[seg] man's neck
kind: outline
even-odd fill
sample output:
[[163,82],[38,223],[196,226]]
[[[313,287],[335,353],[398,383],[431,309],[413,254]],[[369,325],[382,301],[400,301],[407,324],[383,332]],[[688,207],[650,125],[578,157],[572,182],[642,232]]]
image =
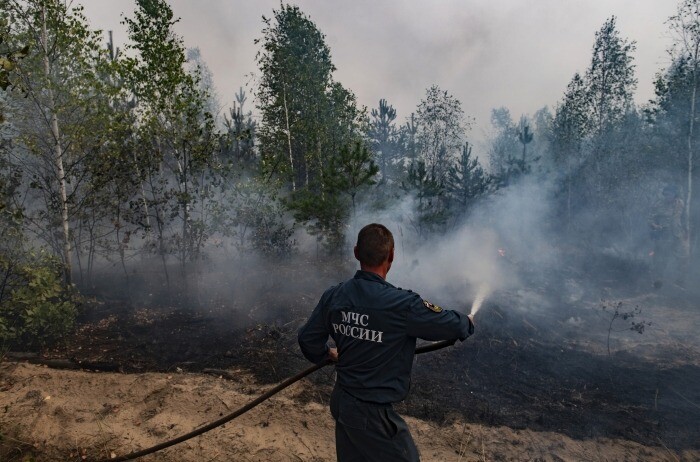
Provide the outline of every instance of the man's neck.
[[386,265],[382,265],[375,267],[370,267],[362,265],[361,266],[361,270],[364,271],[373,273],[379,276],[383,279],[386,280],[386,278],[389,268],[386,267]]

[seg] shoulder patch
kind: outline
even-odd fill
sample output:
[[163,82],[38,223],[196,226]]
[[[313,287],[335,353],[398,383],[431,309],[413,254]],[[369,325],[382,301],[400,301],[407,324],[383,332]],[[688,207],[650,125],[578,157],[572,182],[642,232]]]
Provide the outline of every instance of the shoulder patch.
[[443,309],[439,306],[435,305],[428,301],[427,300],[423,300],[423,305],[424,303],[425,307],[436,313],[439,313],[443,311]]

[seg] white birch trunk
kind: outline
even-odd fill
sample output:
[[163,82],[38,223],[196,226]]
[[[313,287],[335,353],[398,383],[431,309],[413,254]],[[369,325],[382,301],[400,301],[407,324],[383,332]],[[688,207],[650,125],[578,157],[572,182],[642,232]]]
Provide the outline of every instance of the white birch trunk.
[[[696,41],[693,71],[693,76],[691,102],[689,128],[687,143],[688,150],[687,157],[688,164],[687,177],[687,188],[685,205],[686,211],[685,236],[688,241],[688,245],[692,244],[691,227],[691,206],[693,186],[693,173],[694,161],[693,144],[694,124],[696,113],[697,79],[698,65],[698,47],[699,45]],[[687,249],[692,253],[692,249]]]
[[42,30],[41,37],[43,52],[43,60],[45,76],[47,80],[48,88],[48,98],[49,110],[51,114],[50,121],[51,132],[54,139],[53,154],[53,159],[58,181],[60,206],[61,206],[61,217],[63,236],[63,256],[65,268],[65,279],[67,284],[72,284],[72,251],[70,239],[70,230],[69,215],[67,197],[67,188],[65,172],[63,161],[63,152],[60,142],[60,133],[58,117],[56,113],[55,100],[51,82],[51,71],[48,53],[48,43],[46,19],[46,7],[44,6],[42,10]]
[[288,149],[291,171],[292,169],[292,187],[293,191],[296,191],[296,181],[295,177],[296,173],[294,170],[294,163],[292,150],[291,135],[287,102],[286,95],[286,87],[283,92],[283,100],[285,113],[286,131],[287,138],[288,144]]

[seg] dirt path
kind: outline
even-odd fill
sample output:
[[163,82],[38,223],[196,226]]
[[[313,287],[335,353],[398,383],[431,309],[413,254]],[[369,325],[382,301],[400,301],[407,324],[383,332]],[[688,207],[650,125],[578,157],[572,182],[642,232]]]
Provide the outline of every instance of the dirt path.
[[[179,435],[226,414],[253,399],[268,387],[259,385],[246,373],[240,370],[229,370],[239,378],[235,381],[191,373],[160,373],[126,374],[55,370],[29,364],[3,363],[0,367],[0,461],[88,461],[141,449]],[[142,459],[146,461],[335,461],[333,423],[325,405],[299,398],[313,386],[311,381],[302,381],[234,421],[197,438]],[[457,421],[446,427],[413,418],[407,418],[424,461],[581,461],[685,461],[700,460],[700,451],[671,452],[655,441],[650,447],[624,440],[606,439],[575,440],[558,433],[511,429],[507,427],[489,427]]]

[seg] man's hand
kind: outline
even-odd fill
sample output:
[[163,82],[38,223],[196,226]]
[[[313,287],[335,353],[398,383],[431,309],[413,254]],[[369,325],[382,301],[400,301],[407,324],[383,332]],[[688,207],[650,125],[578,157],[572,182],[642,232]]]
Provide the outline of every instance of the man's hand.
[[328,359],[333,362],[337,362],[338,360],[338,353],[337,348],[329,348],[328,353]]
[[474,315],[472,314],[467,315],[467,316],[469,320],[469,324],[468,329],[470,335],[474,333]]

